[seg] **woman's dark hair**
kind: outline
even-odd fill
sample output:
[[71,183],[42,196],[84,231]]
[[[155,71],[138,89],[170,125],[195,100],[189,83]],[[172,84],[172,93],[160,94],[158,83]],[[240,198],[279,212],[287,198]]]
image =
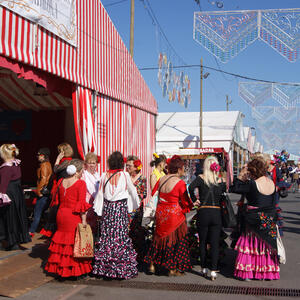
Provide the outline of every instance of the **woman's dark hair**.
[[174,155],[170,160],[168,164],[168,172],[171,174],[175,174],[179,171],[177,170],[181,168],[184,166],[184,162],[181,158],[180,156]]
[[150,164],[151,167],[155,167],[153,166],[157,167],[161,162],[166,161],[167,158],[166,157],[164,154],[160,154],[158,158],[156,157],[153,158],[155,159],[151,161]]
[[110,170],[123,169],[124,167],[124,160],[123,156],[119,151],[115,151],[109,156],[108,161],[109,168]]
[[252,160],[246,165],[251,176],[256,179],[266,175],[268,170],[268,166],[265,160],[260,158],[256,158]]

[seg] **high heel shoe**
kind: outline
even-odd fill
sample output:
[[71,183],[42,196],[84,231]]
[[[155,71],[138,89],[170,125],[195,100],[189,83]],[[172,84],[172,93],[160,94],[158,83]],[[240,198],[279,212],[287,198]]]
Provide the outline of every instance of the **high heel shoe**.
[[206,277],[208,276],[208,269],[206,268],[202,268],[202,270],[200,272],[201,276]]
[[217,273],[215,271],[211,271],[211,279],[212,281],[216,280],[217,276]]
[[155,268],[154,264],[151,263],[149,267],[149,270],[148,270],[150,274],[154,274],[155,272]]

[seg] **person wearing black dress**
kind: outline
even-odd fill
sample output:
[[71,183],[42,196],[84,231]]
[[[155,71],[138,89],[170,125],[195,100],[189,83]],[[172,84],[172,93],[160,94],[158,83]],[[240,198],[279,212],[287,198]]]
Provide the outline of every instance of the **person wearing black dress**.
[[0,156],[4,162],[0,167],[0,240],[3,246],[7,250],[14,250],[19,249],[19,244],[27,243],[31,241],[28,230],[28,226],[25,202],[21,185],[21,177],[20,160],[16,159],[19,153],[18,148],[13,144],[3,144],[0,148]]

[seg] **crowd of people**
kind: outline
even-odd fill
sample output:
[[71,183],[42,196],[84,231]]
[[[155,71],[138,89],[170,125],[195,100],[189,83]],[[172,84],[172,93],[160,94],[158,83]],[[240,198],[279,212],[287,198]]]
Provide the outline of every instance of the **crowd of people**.
[[[107,169],[101,176],[97,171],[98,157],[93,153],[87,153],[84,161],[73,158],[73,148],[67,143],[63,143],[58,146],[58,155],[52,170],[49,148],[42,148],[36,153],[39,164],[37,175],[36,201],[33,220],[29,226],[21,183],[21,172],[18,148],[13,144],[5,144],[0,147],[0,153],[3,163],[0,167],[0,241],[6,250],[18,249],[21,244],[28,243],[38,230],[50,240],[49,255],[45,268],[46,272],[58,278],[76,278],[86,275],[117,279],[129,279],[137,276],[139,270],[147,265],[146,272],[150,274],[164,272],[170,276],[181,276],[192,269],[192,264],[186,216],[191,210],[196,209],[196,224],[199,240],[201,275],[212,280],[217,279],[220,241],[223,226],[222,219],[222,198],[228,187],[217,158],[212,155],[205,158],[202,174],[198,175],[188,187],[183,179],[185,174],[185,167],[183,159],[176,155],[170,158],[154,153],[151,165],[153,169],[150,179],[150,191],[147,190],[147,178],[142,175],[143,164],[137,156],[131,155],[126,158],[118,151],[112,152],[107,161]],[[270,156],[257,154],[247,163],[229,188],[229,192],[243,195],[238,204],[238,224],[234,230],[234,248],[237,254],[233,276],[242,280],[267,280],[280,279],[277,246],[277,229],[282,235],[282,221],[279,205],[279,190],[282,178],[282,167],[274,165]],[[91,227],[95,239],[94,250],[94,257],[79,258],[74,256],[75,233],[78,224]],[[153,210],[152,231],[143,222],[147,196],[151,198]],[[41,230],[41,218],[46,208],[48,213]]]

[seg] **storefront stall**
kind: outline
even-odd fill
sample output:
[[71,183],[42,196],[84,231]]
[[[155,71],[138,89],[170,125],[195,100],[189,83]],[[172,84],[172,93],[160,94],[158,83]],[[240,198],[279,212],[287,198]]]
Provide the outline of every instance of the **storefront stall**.
[[106,170],[106,160],[112,151],[119,150],[126,156],[132,154],[138,155],[142,159],[144,175],[149,175],[150,171],[149,163],[155,148],[155,119],[157,111],[157,104],[117,31],[100,1],[75,0],[63,1],[17,1],[7,0],[0,3],[1,28],[0,33],[0,107],[2,116],[12,116],[1,125],[0,142],[14,142],[20,148],[24,181],[35,181],[35,155],[38,147],[49,147],[52,151],[52,162],[56,154],[56,144],[63,142],[69,142],[81,158],[89,151],[93,151],[100,156],[99,172]]

